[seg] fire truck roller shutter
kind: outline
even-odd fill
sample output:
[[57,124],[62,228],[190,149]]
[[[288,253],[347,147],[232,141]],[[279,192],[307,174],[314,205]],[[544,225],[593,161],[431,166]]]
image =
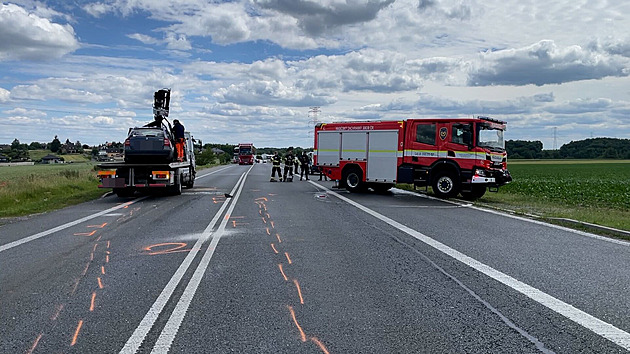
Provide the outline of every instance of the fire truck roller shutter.
[[342,132],[341,153],[341,160],[358,161],[365,161],[367,158],[367,146],[368,132]]
[[334,131],[319,131],[317,138],[318,139],[317,164],[320,166],[339,166],[340,155],[341,133]]
[[367,175],[366,181],[387,182],[396,182],[398,146],[398,130],[392,131],[372,131],[368,133],[368,152]]

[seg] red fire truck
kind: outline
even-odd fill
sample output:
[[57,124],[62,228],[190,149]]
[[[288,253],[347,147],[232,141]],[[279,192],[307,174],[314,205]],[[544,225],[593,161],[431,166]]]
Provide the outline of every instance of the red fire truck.
[[255,155],[255,149],[252,143],[240,143],[238,146],[238,161],[239,165],[247,164],[251,165],[254,163]]
[[443,198],[453,197],[460,193],[466,199],[476,199],[482,197],[487,190],[497,191],[499,186],[509,183],[512,179],[507,167],[507,155],[505,149],[503,135],[507,123],[486,117],[471,118],[410,119],[402,121],[388,121],[321,123],[315,127],[315,151],[314,162],[330,179],[339,181],[339,186],[352,191],[361,191],[369,187],[377,191],[387,191],[397,183],[406,183],[422,187],[431,186],[437,196]]

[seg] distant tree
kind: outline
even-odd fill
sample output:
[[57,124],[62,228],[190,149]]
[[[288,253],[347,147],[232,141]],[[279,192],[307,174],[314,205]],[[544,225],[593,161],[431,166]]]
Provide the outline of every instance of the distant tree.
[[27,161],[30,157],[29,152],[27,144],[21,144],[17,138],[12,142],[10,150],[5,154],[13,161]]
[[584,159],[599,159],[597,158],[611,159],[630,158],[630,139],[604,138],[593,138],[579,141],[572,141],[568,144],[564,144],[560,149],[560,154],[563,158]]
[[543,145],[541,141],[534,141],[512,140],[508,140],[506,143],[506,150],[509,158],[514,159],[539,159],[543,157],[543,153],[542,151]]
[[55,136],[51,143],[50,144],[50,151],[53,152],[59,152],[61,148],[61,143],[57,136],[55,134]]
[[211,148],[207,148],[202,151],[203,152],[197,153],[195,154],[195,158],[197,166],[198,165],[207,165],[214,162],[215,161],[217,157],[214,153]]
[[83,153],[83,147],[80,142],[80,141],[77,140],[75,144],[75,148],[77,152],[78,153]]
[[45,149],[46,147],[42,143],[36,142],[31,142],[29,145],[29,150],[36,150]]

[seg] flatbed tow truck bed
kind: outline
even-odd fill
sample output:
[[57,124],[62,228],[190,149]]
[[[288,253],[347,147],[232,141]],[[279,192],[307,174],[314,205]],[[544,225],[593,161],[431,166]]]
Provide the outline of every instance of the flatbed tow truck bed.
[[100,180],[99,188],[112,188],[114,193],[121,197],[128,197],[133,195],[137,191],[146,191],[149,189],[165,189],[174,194],[181,194],[182,186],[189,188],[193,187],[195,176],[195,166],[189,161],[182,162],[160,163],[139,163],[111,162],[103,163],[96,165],[102,170],[97,173]]

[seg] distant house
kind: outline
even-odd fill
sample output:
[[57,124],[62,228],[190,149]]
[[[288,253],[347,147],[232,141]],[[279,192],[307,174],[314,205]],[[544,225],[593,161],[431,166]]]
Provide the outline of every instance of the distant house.
[[224,154],[222,153],[226,153],[224,151],[218,148],[212,148],[211,150],[214,154],[219,155]]
[[11,145],[9,144],[0,144],[0,151],[7,151],[11,150]]
[[49,164],[64,163],[64,159],[60,157],[53,155],[50,154],[45,156],[42,159],[42,163],[45,164]]

